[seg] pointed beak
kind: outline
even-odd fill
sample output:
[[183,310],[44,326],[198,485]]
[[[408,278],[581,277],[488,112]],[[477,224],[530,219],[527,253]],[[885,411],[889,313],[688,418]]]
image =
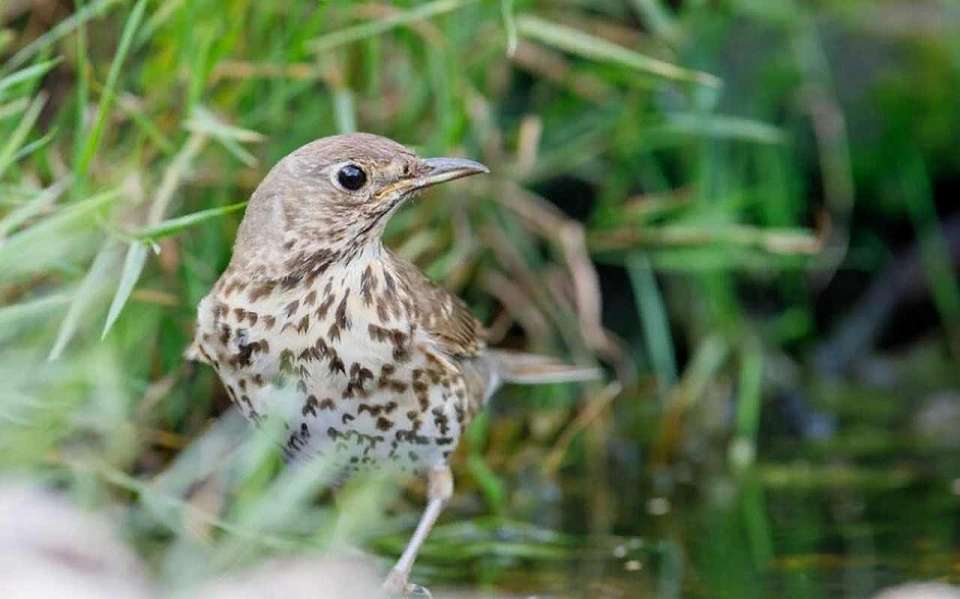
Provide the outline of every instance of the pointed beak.
[[425,172],[410,181],[414,189],[421,189],[441,183],[477,174],[490,172],[486,166],[473,160],[458,158],[429,158],[422,161],[426,168]]
[[441,183],[477,174],[490,172],[486,166],[473,160],[458,158],[430,158],[421,160],[416,176],[401,179],[379,191],[377,195],[384,197],[397,198],[391,205],[391,209],[404,199],[408,198],[416,191]]

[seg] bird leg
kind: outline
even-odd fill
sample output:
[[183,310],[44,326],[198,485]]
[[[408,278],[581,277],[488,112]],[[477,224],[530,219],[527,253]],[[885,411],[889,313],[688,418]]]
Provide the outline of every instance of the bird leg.
[[387,593],[405,595],[418,590],[417,585],[413,585],[408,582],[409,575],[420,548],[426,539],[440,514],[453,493],[453,480],[451,472],[447,464],[431,467],[428,473],[427,505],[420,519],[416,529],[402,554],[383,584],[383,588]]

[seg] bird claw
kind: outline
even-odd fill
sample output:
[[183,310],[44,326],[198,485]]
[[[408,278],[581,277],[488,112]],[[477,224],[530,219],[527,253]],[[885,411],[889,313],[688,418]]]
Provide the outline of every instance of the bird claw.
[[427,599],[432,599],[432,595],[426,587],[408,582],[408,574],[398,570],[392,570],[384,582],[382,586],[383,591],[389,596],[394,597],[424,597]]

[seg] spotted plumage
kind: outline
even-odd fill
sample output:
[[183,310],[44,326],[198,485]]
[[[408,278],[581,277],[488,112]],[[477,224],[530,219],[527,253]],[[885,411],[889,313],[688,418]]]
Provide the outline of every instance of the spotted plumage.
[[[212,364],[239,410],[255,423],[279,418],[286,432],[280,443],[289,459],[322,458],[346,471],[385,465],[430,477],[431,501],[444,502],[452,489],[446,462],[470,420],[503,381],[537,382],[522,369],[548,373],[542,380],[578,380],[593,375],[590,371],[560,366],[543,358],[510,356],[486,348],[481,325],[462,302],[381,244],[381,235],[391,215],[418,190],[434,184],[488,170],[476,162],[459,159],[421,159],[402,145],[367,133],[320,138],[285,157],[271,170],[252,196],[238,234],[230,264],[199,307],[192,356]],[[423,533],[414,537],[387,586],[402,591]],[[427,508],[427,530],[439,511]]]

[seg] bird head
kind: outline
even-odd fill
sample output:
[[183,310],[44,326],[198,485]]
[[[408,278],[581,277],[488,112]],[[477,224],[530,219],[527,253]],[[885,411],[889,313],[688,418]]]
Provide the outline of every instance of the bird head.
[[403,145],[383,137],[364,133],[353,133],[322,138],[305,145],[283,158],[269,173],[252,196],[238,235],[234,258],[254,261],[260,264],[284,260],[298,250],[324,249],[344,255],[372,246],[379,247],[381,235],[389,219],[404,202],[426,187],[455,179],[489,171],[485,166],[475,161],[459,158],[421,158]]

